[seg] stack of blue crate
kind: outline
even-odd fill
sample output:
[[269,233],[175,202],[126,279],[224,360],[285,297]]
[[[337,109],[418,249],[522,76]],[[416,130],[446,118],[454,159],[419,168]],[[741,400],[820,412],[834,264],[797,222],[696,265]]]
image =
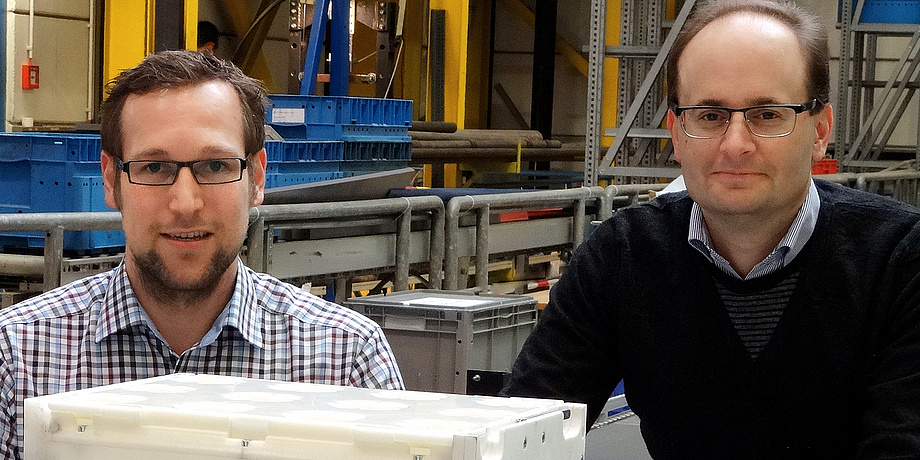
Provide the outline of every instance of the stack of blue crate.
[[284,143],[294,143],[333,142],[341,145],[340,171],[344,177],[348,177],[367,173],[397,169],[406,167],[411,158],[411,140],[407,132],[411,125],[412,100],[364,98],[333,96],[280,95],[270,95],[272,105],[266,113],[266,122],[285,139]]
[[341,142],[327,141],[265,141],[265,148],[267,156],[266,177],[266,188],[270,188],[284,186],[335,179],[343,177],[340,165],[344,150]]
[[[411,124],[412,101],[405,100],[315,96],[272,95],[273,106],[266,115],[266,121],[284,137],[285,141],[266,141],[267,164],[266,188],[314,182],[406,167],[411,157],[408,129]],[[112,211],[105,203],[100,163],[101,141],[99,135],[59,133],[0,133],[0,213],[73,212]],[[121,251],[125,244],[122,231],[65,232],[64,250],[79,254]],[[41,232],[0,234],[0,250],[36,249],[44,247],[44,236]]]
[[[79,211],[113,211],[105,205],[100,162],[101,143],[99,135],[46,133],[0,133],[0,185],[4,192],[0,194],[0,213],[68,212]],[[122,231],[85,231],[81,232],[65,232],[64,241],[65,250],[84,253],[110,249],[119,249],[125,245]],[[17,248],[40,248],[44,246],[44,235],[39,232],[0,234],[0,249]]]

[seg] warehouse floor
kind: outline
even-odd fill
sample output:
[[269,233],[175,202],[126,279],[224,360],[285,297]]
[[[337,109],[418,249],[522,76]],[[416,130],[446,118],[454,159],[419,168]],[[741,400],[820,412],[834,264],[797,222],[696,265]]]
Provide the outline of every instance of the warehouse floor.
[[586,449],[585,460],[642,460],[651,459],[640,434],[638,417],[634,416],[593,429],[586,434]]

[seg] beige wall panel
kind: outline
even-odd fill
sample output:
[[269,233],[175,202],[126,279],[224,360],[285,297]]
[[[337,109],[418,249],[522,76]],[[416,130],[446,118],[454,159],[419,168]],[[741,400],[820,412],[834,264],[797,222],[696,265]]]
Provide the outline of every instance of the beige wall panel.
[[[52,13],[56,15],[77,17],[86,19],[89,15],[89,0],[34,0],[34,5],[36,13]],[[8,10],[27,13],[29,9],[29,0],[6,0]]]
[[29,14],[7,13],[6,118],[8,130],[11,124],[18,125],[23,117],[32,117],[36,123],[68,123],[85,122],[87,118],[88,68],[89,34],[86,21],[48,18],[38,16],[34,17],[33,50],[33,63],[40,67],[40,88],[32,90],[23,90],[21,86],[21,66],[28,62],[27,51],[29,36]]

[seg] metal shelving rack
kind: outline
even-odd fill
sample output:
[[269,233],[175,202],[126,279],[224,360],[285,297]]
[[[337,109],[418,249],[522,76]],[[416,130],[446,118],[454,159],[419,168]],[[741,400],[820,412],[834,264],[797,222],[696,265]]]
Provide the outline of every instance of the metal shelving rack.
[[[662,69],[675,37],[695,4],[694,0],[686,0],[670,28],[664,19],[664,0],[622,0],[620,46],[604,46],[606,0],[592,0],[590,42],[586,48],[589,58],[587,120],[585,162],[585,185],[596,185],[602,177],[613,176],[615,183],[646,181],[650,178],[676,177],[680,172],[671,158],[671,145],[661,140],[668,138],[667,131],[659,128],[667,110],[661,78]],[[917,138],[911,145],[891,146],[889,142],[920,87],[920,24],[861,23],[860,19],[866,0],[840,2],[841,55],[838,70],[838,97],[835,103],[836,115],[834,154],[847,171],[872,171],[890,167],[894,162],[882,160],[886,154],[899,153],[902,160],[911,150],[914,167],[920,164],[920,113],[918,117]],[[601,116],[605,57],[619,57],[619,76],[617,126],[602,131]],[[908,42],[887,79],[879,79],[879,44],[892,37],[906,37]],[[602,132],[615,138],[602,157],[600,138]],[[662,32],[669,29],[669,33],[662,38]]]
[[[662,74],[665,61],[678,32],[682,28],[696,0],[686,0],[673,23],[665,19],[665,0],[621,0],[621,23],[620,46],[604,46],[605,28],[606,0],[592,0],[590,42],[587,47],[589,61],[587,119],[585,165],[585,185],[596,185],[600,177],[613,176],[615,183],[648,182],[649,178],[664,177],[673,178],[680,174],[671,157],[670,143],[661,142],[669,137],[667,130],[660,128],[667,111]],[[604,64],[604,57],[619,58],[619,74],[617,127],[604,130],[605,135],[612,135],[614,140],[601,159],[601,117]]]
[[[858,171],[875,170],[888,166],[891,162],[879,162],[884,152],[894,150],[888,144],[900,120],[905,113],[918,88],[918,75],[920,60],[920,24],[862,23],[861,18],[867,0],[860,0],[854,4],[847,0],[839,2],[841,47],[838,83],[837,118],[834,153],[845,169]],[[908,42],[887,80],[878,80],[879,48],[880,40],[893,37],[909,37]],[[918,126],[916,139],[913,145],[906,146],[907,150],[913,150],[914,168],[920,158],[920,126]]]

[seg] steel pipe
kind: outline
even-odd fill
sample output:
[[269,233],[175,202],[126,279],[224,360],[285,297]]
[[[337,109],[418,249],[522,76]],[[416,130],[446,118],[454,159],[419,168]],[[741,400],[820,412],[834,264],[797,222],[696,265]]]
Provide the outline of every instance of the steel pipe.
[[461,215],[470,212],[476,212],[477,222],[475,247],[476,263],[476,285],[481,290],[487,290],[489,244],[488,240],[489,226],[489,213],[498,210],[529,210],[550,207],[562,207],[575,209],[572,227],[573,241],[581,238],[576,232],[584,232],[584,222],[575,222],[580,214],[577,209],[586,207],[587,200],[591,199],[603,202],[604,189],[600,187],[585,187],[576,189],[473,195],[454,197],[448,203],[446,208],[445,241],[445,253],[444,264],[445,270],[444,289],[455,290],[467,287],[459,285],[459,243],[460,235],[459,220]]

